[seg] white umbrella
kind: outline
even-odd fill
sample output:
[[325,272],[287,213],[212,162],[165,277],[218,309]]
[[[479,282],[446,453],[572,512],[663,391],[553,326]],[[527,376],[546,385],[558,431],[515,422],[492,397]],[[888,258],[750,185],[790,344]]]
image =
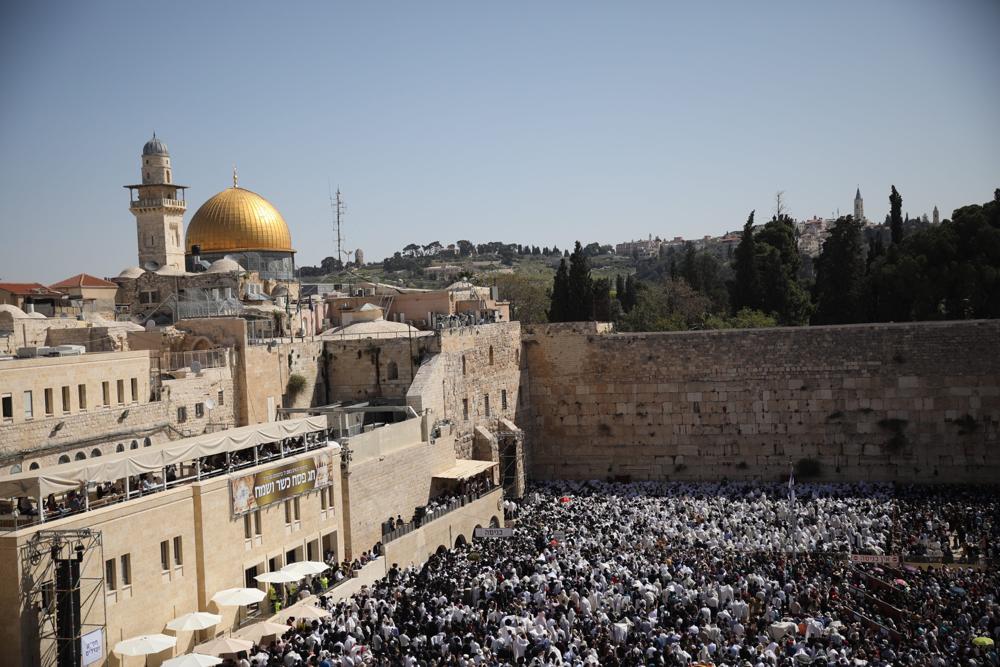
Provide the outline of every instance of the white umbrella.
[[216,625],[222,621],[222,616],[205,612],[192,612],[178,617],[167,623],[166,627],[171,630],[178,631],[192,631],[201,630]]
[[270,636],[276,636],[280,637],[290,630],[290,626],[285,625],[268,621],[263,621],[248,626],[237,633],[237,638],[250,640],[259,643],[263,637]]
[[302,561],[289,564],[282,568],[281,571],[286,572],[290,572],[296,574],[300,574],[304,576],[309,575],[318,575],[330,569],[330,566],[323,562],[317,561]]
[[175,646],[178,638],[162,634],[153,634],[134,637],[118,642],[114,647],[113,652],[125,656],[136,656],[154,654]]
[[253,642],[248,640],[232,638],[233,637],[222,637],[206,642],[195,647],[196,652],[211,655],[215,655],[234,654],[243,651],[249,651],[253,646]]
[[265,592],[255,588],[233,588],[223,590],[216,593],[211,599],[220,606],[242,606],[259,602],[265,598]]
[[256,576],[255,579],[260,582],[269,583],[289,583],[301,580],[305,576],[281,570],[269,572]]
[[299,619],[321,619],[329,617],[331,613],[325,610],[311,605],[299,605],[286,608],[277,615],[283,620],[292,617]]
[[212,667],[223,662],[221,658],[214,656],[196,653],[192,653],[173,658],[165,661],[161,663],[161,667]]

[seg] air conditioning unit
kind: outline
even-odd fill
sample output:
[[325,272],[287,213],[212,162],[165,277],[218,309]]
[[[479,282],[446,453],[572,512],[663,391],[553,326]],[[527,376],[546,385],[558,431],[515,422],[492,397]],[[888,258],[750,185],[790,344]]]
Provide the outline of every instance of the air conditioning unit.
[[34,358],[39,356],[38,348],[33,346],[27,347],[21,347],[17,348],[16,352],[17,358]]
[[65,345],[59,345],[52,348],[54,356],[78,356],[86,353],[86,347],[82,345],[67,344]]

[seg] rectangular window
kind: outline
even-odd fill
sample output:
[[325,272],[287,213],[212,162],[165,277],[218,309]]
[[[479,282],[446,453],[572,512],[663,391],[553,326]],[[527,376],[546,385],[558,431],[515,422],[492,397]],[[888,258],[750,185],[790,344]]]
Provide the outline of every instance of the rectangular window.
[[300,520],[300,498],[295,498],[293,502],[294,514],[294,518],[296,521]]
[[218,406],[222,406],[225,405],[225,394],[224,390],[219,390],[217,399],[218,398],[217,402]]
[[185,406],[177,407],[177,423],[185,423],[187,419],[187,411]]
[[116,381],[116,386],[117,400],[118,404],[124,404],[125,400],[124,383],[124,379],[120,379]]
[[62,411],[65,413],[69,413],[71,410],[71,397],[70,386],[63,386],[61,390],[62,406]]
[[463,415],[463,419],[468,420],[469,418],[468,399],[462,398]]
[[328,497],[328,504],[330,509],[333,509],[335,506],[335,490],[333,484],[327,488],[325,492],[327,493]]
[[12,394],[8,393],[0,396],[0,412],[3,420],[13,420],[13,405]]
[[165,540],[160,543],[161,566],[161,570],[168,571],[170,564],[170,546],[169,541]]
[[175,566],[181,566],[183,563],[182,536],[177,536],[173,538],[173,550],[174,562]]
[[501,410],[506,411],[508,407],[507,394],[507,389],[503,389],[501,392]]
[[102,392],[103,404],[106,408],[110,406],[110,384],[107,380],[102,383]]
[[78,384],[78,401],[80,410],[85,410],[87,407],[87,388],[85,384]]
[[52,416],[54,409],[53,388],[45,388],[43,393],[45,414],[47,416]]
[[262,527],[261,514],[259,510],[254,512],[254,527],[255,535],[262,536]]
[[292,509],[290,500],[286,500],[284,505],[285,517],[285,523],[289,525],[292,521]]
[[484,394],[484,413],[486,417],[490,417],[490,398],[488,394]]
[[120,558],[121,581],[123,586],[131,586],[131,569],[130,554],[123,554]]
[[252,518],[250,514],[247,514],[243,516],[244,522],[244,531],[245,539],[251,539],[252,535],[252,526],[251,524]]
[[137,378],[131,378],[130,382],[131,384],[131,400],[133,403],[138,402],[138,393],[139,395],[138,386],[138,382]]
[[106,560],[105,566],[105,587],[107,591],[113,591],[117,590],[116,566],[116,562],[114,558]]
[[205,413],[204,407],[203,403],[200,402],[195,404],[195,418],[203,418]]
[[33,419],[33,395],[31,389],[23,392],[24,409],[24,413],[25,419]]
[[328,499],[325,488],[320,493],[321,506],[321,510],[328,510]]
[[462,365],[462,376],[466,375],[467,368],[466,359],[465,355],[462,355],[461,359]]

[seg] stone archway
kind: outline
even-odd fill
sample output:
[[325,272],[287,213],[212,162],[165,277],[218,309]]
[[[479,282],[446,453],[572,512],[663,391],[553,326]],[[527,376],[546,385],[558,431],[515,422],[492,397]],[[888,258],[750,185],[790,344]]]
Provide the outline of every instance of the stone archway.
[[460,533],[455,539],[454,548],[458,548],[466,546],[468,543],[464,535]]
[[490,522],[490,527],[493,528],[497,528],[501,527],[501,524],[497,516],[496,517],[495,515],[491,517]]

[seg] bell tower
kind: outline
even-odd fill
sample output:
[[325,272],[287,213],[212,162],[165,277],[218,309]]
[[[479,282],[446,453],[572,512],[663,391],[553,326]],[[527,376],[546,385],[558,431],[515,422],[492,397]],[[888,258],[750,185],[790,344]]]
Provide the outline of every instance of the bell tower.
[[854,201],[854,220],[857,222],[864,222],[863,201],[859,187],[858,187]]
[[141,184],[123,186],[130,191],[130,211],[136,216],[139,266],[147,271],[167,267],[184,271],[183,215],[186,209],[185,186],[177,185],[173,182],[171,161],[166,145],[159,140],[154,133],[152,139],[143,146],[141,160]]

